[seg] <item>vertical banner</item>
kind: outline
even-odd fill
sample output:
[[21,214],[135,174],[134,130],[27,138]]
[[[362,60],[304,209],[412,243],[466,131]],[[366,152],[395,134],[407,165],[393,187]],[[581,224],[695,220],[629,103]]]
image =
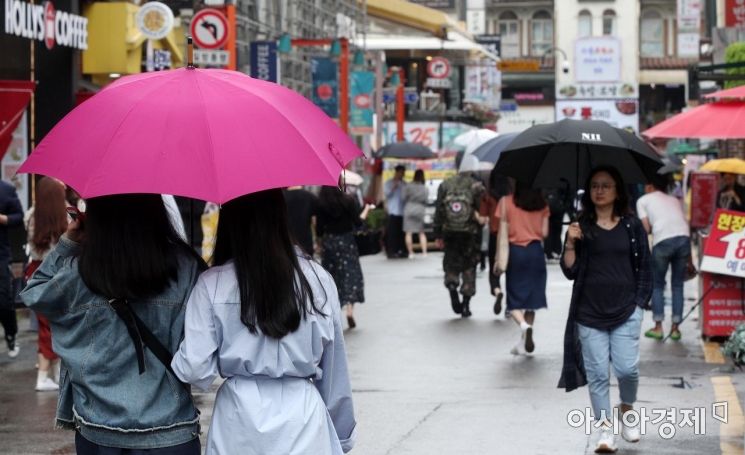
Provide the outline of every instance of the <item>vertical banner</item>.
[[329,57],[313,57],[311,61],[312,85],[312,101],[324,111],[330,118],[338,118],[339,114],[338,103],[338,64]]
[[696,229],[709,227],[716,209],[717,195],[719,187],[719,175],[716,173],[692,172],[690,176],[691,203],[690,204],[690,226]]
[[274,41],[255,41],[250,43],[250,76],[257,79],[278,83],[278,70],[277,43]]
[[725,27],[745,27],[745,0],[725,0]]
[[372,101],[375,83],[375,76],[373,72],[359,71],[353,71],[350,76],[350,132],[356,135],[373,134],[373,105]]

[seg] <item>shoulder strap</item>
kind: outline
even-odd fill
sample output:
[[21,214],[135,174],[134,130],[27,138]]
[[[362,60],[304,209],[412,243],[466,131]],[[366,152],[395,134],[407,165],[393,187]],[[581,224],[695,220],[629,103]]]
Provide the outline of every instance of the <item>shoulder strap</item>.
[[169,351],[157,338],[131,308],[126,299],[111,299],[109,303],[124,323],[133,342],[137,357],[139,372],[142,375],[146,370],[144,359],[144,351],[143,347],[147,347],[165,367],[167,371],[175,377],[183,386],[189,390],[188,386],[180,381],[171,367],[172,355]]

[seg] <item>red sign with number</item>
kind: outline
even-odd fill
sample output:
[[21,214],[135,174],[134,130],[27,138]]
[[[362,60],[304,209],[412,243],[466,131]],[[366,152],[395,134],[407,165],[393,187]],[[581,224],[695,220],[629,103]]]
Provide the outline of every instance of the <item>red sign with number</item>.
[[708,272],[745,278],[745,213],[721,209],[716,211],[709,235],[705,243],[701,270]]

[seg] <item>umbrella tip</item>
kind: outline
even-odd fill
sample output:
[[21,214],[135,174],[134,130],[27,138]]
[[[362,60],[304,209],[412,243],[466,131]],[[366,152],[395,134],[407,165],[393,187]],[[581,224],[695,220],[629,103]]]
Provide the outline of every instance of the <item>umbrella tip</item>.
[[189,35],[187,35],[187,68],[189,69],[193,69],[195,68],[194,64],[193,53],[194,49],[193,48],[193,38]]

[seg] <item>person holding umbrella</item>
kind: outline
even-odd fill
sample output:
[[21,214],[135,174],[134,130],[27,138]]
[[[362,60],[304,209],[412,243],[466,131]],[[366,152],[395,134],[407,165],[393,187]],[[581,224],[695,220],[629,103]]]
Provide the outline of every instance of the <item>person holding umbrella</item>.
[[[622,418],[632,410],[637,397],[639,374],[639,341],[643,316],[643,309],[647,309],[652,290],[651,260],[646,231],[641,221],[629,212],[628,199],[621,174],[614,167],[603,166],[592,169],[586,182],[582,203],[583,208],[578,221],[571,224],[568,231],[560,264],[565,276],[574,283],[565,336],[564,364],[559,385],[569,391],[579,386],[588,384],[593,413],[599,427],[599,436],[596,443],[596,453],[614,452],[616,448],[611,420],[612,414],[609,393],[610,386],[609,367],[611,363],[619,384]],[[630,442],[640,441],[639,425],[630,426],[625,418],[621,437]]]
[[223,205],[219,220],[215,252],[215,266],[201,275],[187,303],[184,340],[171,363],[179,378],[205,391],[219,375],[227,378],[217,393],[205,453],[209,455],[242,453],[340,455],[353,447],[356,427],[342,328],[339,296],[333,277],[292,243],[288,227],[285,202],[281,190],[275,189],[242,196]]

